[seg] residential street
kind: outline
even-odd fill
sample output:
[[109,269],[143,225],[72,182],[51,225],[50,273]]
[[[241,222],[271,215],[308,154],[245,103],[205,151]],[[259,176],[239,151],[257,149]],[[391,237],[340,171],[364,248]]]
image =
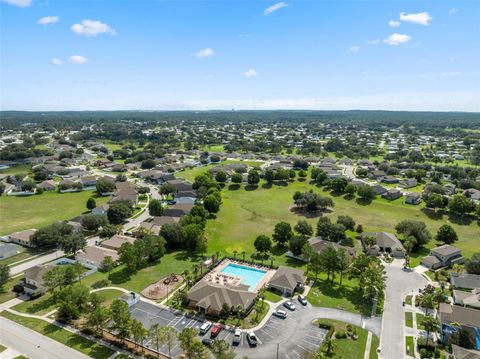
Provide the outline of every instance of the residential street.
[[387,274],[387,283],[380,344],[381,351],[380,358],[385,359],[403,359],[405,356],[405,341],[404,337],[405,325],[404,311],[402,305],[405,296],[412,293],[417,293],[419,289],[424,288],[427,283],[426,279],[418,273],[411,269],[403,270],[403,260],[395,259],[391,264],[385,266]]
[[89,357],[60,343],[5,318],[0,317],[0,342],[10,348],[31,358],[40,359],[67,359],[80,359],[89,358]]

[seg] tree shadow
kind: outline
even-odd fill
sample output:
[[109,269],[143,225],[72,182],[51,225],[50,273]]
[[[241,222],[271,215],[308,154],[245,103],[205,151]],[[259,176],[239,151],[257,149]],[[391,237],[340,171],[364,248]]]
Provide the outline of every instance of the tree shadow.
[[276,246],[272,247],[271,251],[270,251],[273,255],[277,256],[281,256],[287,252],[288,248],[275,245]]
[[421,212],[425,214],[429,219],[436,220],[441,220],[443,217],[443,211],[436,211],[432,209],[426,207],[421,209]]
[[372,203],[372,199],[358,198],[357,198],[355,202],[359,205],[364,206],[370,205]]
[[257,189],[258,187],[258,185],[253,185],[249,184],[247,185],[246,185],[244,189],[247,191],[252,191]]
[[306,178],[300,177],[298,177],[298,181],[301,182],[305,182],[306,180]]
[[305,262],[302,261],[297,259],[288,257],[286,260],[286,262],[287,266],[297,268],[297,267],[301,267],[305,265]]
[[459,216],[455,214],[451,213],[448,216],[449,220],[453,223],[460,225],[469,225],[472,223],[473,219],[472,217],[468,215],[464,216]]
[[333,197],[339,197],[343,195],[343,193],[342,192],[338,192],[336,191],[332,190],[328,193]]
[[231,191],[235,191],[240,189],[240,185],[238,184],[231,184],[228,186],[228,190]]
[[275,181],[274,184],[276,186],[286,187],[288,186],[288,182],[286,181]]
[[314,218],[321,217],[322,215],[322,211],[319,210],[317,211],[310,212],[305,210],[305,209],[294,206],[289,209],[291,213],[296,214],[294,215],[301,216],[307,218]]
[[347,194],[342,197],[346,200],[353,200],[355,197],[355,195],[351,194]]
[[272,184],[271,182],[267,182],[263,184],[262,183],[262,188],[267,189],[268,189],[272,188]]
[[30,314],[35,314],[41,311],[45,310],[54,306],[56,302],[53,296],[51,296],[46,299],[36,302],[26,309],[26,312]]
[[197,261],[202,257],[197,254],[186,251],[179,251],[181,252],[177,252],[174,254],[174,258],[179,261]]
[[131,279],[131,273],[126,268],[122,268],[122,269],[118,271],[112,272],[108,275],[108,278],[112,284],[120,284],[125,282]]

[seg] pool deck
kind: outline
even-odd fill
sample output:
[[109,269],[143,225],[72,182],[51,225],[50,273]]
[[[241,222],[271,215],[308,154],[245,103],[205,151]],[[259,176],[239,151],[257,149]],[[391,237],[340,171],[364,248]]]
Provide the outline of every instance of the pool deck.
[[230,286],[237,286],[241,285],[242,278],[234,275],[222,273],[223,269],[230,264],[234,264],[235,265],[253,269],[265,271],[265,275],[258,283],[256,287],[249,291],[254,293],[258,293],[262,287],[266,287],[266,285],[275,274],[276,270],[266,267],[259,265],[246,264],[240,261],[236,261],[229,259],[225,259],[208,273],[205,277],[204,280],[216,282],[218,284],[222,284]]

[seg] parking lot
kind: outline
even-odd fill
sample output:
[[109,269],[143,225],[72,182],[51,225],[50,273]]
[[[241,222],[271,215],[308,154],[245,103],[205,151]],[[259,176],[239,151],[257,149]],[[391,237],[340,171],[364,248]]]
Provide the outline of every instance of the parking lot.
[[[316,350],[325,337],[326,331],[311,324],[312,318],[309,312],[310,304],[305,307],[294,300],[296,308],[293,312],[279,305],[280,308],[288,313],[286,319],[282,319],[272,316],[263,327],[255,332],[259,342],[257,347],[250,347],[244,334],[240,343],[236,348],[237,357],[247,356],[251,359],[265,359],[276,358],[278,344],[278,358],[294,359],[295,358],[305,358],[307,353],[311,354]],[[132,317],[141,322],[147,329],[157,323],[162,326],[170,326],[180,331],[186,328],[192,327],[198,330],[204,321],[186,316],[182,313],[170,309],[166,309],[141,301],[130,308]],[[233,332],[225,329],[216,337],[231,343],[233,338]],[[172,356],[177,357],[181,352],[177,342],[172,349]],[[159,347],[162,353],[168,354],[168,347]],[[156,343],[146,342],[149,347],[156,349]],[[206,333],[205,337],[210,338],[210,333]]]

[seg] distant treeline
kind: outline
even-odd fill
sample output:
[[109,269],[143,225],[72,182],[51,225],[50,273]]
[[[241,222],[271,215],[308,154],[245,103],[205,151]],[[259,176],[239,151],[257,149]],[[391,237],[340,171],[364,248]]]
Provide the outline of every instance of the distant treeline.
[[32,123],[38,127],[77,128],[94,123],[105,123],[122,121],[131,122],[141,122],[145,125],[162,122],[166,124],[178,125],[182,122],[186,124],[194,122],[207,124],[231,122],[236,123],[252,124],[260,122],[284,124],[307,123],[319,123],[348,126],[369,127],[375,128],[382,127],[414,126],[418,128],[454,128],[473,129],[480,128],[480,113],[454,112],[422,112],[388,111],[284,111],[277,111],[140,111],[58,111],[54,112],[0,111],[0,126],[4,129],[11,129],[21,125]]

